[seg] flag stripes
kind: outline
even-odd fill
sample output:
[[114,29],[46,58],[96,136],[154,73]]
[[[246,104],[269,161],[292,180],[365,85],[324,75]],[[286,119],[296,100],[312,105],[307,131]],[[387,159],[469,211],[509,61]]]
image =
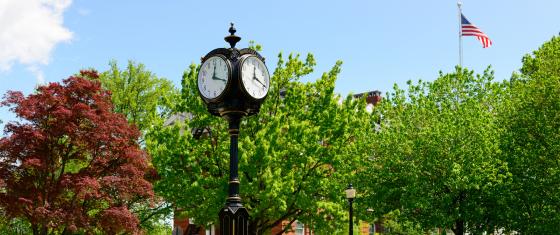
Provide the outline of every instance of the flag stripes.
[[473,36],[477,38],[477,40],[481,42],[484,49],[485,48],[492,46],[492,42],[488,36],[484,33],[477,27],[466,19],[462,13],[461,14],[461,36]]

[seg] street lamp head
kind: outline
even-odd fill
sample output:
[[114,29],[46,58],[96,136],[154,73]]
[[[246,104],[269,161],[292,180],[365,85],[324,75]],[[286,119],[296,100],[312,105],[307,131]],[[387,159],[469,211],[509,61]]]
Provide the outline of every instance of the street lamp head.
[[354,199],[356,195],[356,190],[352,187],[352,183],[351,185],[350,183],[345,191],[347,200],[348,199]]

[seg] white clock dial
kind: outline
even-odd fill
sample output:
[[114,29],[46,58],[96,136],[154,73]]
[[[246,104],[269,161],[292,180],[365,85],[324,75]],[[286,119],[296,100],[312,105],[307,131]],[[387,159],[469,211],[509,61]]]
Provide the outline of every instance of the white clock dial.
[[270,84],[270,76],[268,70],[263,61],[258,58],[254,56],[250,56],[245,58],[242,62],[241,69],[241,75],[242,85],[247,94],[256,99],[260,99],[264,98],[267,94]]
[[227,61],[223,58],[219,56],[214,56],[209,58],[202,64],[198,74],[198,87],[200,92],[204,97],[208,99],[212,99],[216,98],[222,94],[226,88],[229,80],[229,66]]

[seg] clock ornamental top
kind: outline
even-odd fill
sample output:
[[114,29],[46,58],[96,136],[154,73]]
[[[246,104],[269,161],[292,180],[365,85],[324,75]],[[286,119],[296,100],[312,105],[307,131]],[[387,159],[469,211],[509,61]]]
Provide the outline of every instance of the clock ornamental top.
[[235,44],[241,40],[241,38],[239,36],[235,35],[236,29],[234,27],[234,23],[230,23],[230,24],[229,32],[231,35],[225,37],[224,40],[230,44],[231,48],[235,48]]

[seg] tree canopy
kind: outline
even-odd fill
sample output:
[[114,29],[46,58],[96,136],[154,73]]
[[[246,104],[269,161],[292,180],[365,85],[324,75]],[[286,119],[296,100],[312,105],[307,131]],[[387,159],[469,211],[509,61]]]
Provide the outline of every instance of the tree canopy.
[[114,111],[122,114],[144,134],[154,125],[161,125],[163,119],[168,118],[171,107],[178,94],[171,81],[157,76],[146,68],[142,63],[136,63],[130,60],[125,69],[120,69],[116,61],[109,62],[110,69],[100,74],[99,79],[103,87],[112,92],[111,96],[114,107]]
[[500,157],[507,162],[514,182],[503,187],[507,200],[504,227],[527,234],[556,234],[560,225],[560,100],[560,37],[554,37],[549,41],[545,43],[531,55],[526,55],[523,59],[523,64],[520,74],[514,77],[511,81],[504,111],[501,116],[501,122],[507,130],[502,141],[503,153]]
[[[405,90],[396,86],[372,112],[367,111],[364,99],[341,97],[333,92],[342,63],[338,62],[316,81],[304,83],[301,79],[313,73],[316,59],[310,54],[304,59],[297,55],[279,56],[268,96],[258,115],[242,119],[239,138],[241,197],[251,216],[249,223],[252,233],[262,234],[281,224],[286,232],[295,220],[305,224],[317,234],[333,234],[346,225],[347,209],[343,193],[347,183],[353,183],[359,192],[354,204],[358,219],[383,222],[397,234],[421,234],[434,228],[451,229],[457,234],[514,231],[523,234],[555,234],[560,226],[560,71],[560,37],[554,37],[530,55],[523,57],[523,67],[508,81],[496,82],[490,68],[481,74],[459,67],[449,73],[442,73],[433,81],[409,82]],[[197,91],[196,77],[199,67],[193,63],[184,73],[179,92],[168,79],[157,77],[140,63],[130,62],[122,71],[113,60],[109,70],[100,74],[87,70],[62,82],[38,87],[34,94],[25,97],[21,92],[8,92],[2,103],[20,118],[20,122],[9,122],[5,128],[7,136],[0,138],[0,209],[0,233],[18,232],[39,234],[102,233],[140,233],[145,221],[158,220],[175,206],[200,225],[216,224],[218,212],[224,204],[227,195],[229,140],[226,121],[209,114]],[[166,200],[153,199],[154,191]]]
[[366,190],[363,207],[375,209],[370,218],[380,217],[395,210],[399,210],[400,215],[419,224],[425,229],[438,228],[446,228],[454,230],[456,234],[463,234],[467,229],[472,232],[481,231],[493,231],[495,224],[492,220],[493,204],[497,196],[492,194],[495,186],[509,179],[507,165],[498,158],[501,129],[496,117],[497,108],[504,89],[497,83],[493,83],[493,74],[488,71],[481,75],[474,75],[472,71],[459,68],[453,73],[447,74],[440,73],[439,78],[432,82],[419,81],[416,85],[409,81],[407,91],[395,87],[394,92],[389,94],[375,111],[375,120],[381,125],[378,132],[372,139],[373,155],[368,164],[368,169],[362,173],[363,184],[369,186]]
[[[372,151],[363,143],[373,128],[365,108],[365,100],[356,100],[349,96],[345,100],[334,93],[334,85],[341,66],[340,62],[315,82],[301,83],[300,78],[312,72],[316,62],[311,54],[304,61],[298,56],[289,56],[286,62],[280,53],[277,67],[272,76],[269,94],[258,115],[243,119],[240,130],[240,165],[241,197],[251,216],[249,226],[254,233],[262,234],[284,221],[293,222],[297,220],[309,226],[319,233],[333,230],[338,226],[342,226],[346,213],[343,191],[352,178],[352,172]],[[161,179],[155,186],[156,191],[187,213],[198,224],[217,223],[218,210],[225,204],[228,169],[228,138],[226,121],[209,115],[198,94],[196,83],[197,65],[192,65],[184,74],[182,82],[182,100],[176,111],[188,118],[178,124],[153,131],[147,135],[147,144]],[[196,135],[195,129],[203,130]]]
[[152,186],[145,178],[145,173],[148,169],[146,152],[141,149],[137,143],[140,133],[135,127],[129,125],[126,119],[121,115],[113,112],[110,93],[101,88],[96,71],[81,71],[79,75],[66,79],[61,83],[53,83],[38,87],[36,93],[26,97],[20,92],[8,92],[2,104],[8,106],[22,121],[8,123],[5,128],[7,136],[0,139],[0,178],[5,184],[0,194],[0,204],[9,218],[21,218],[30,223],[34,234],[59,234],[91,232],[118,233],[123,232],[138,233],[138,218],[128,209],[140,198],[149,198],[153,196]]
[[445,228],[451,229],[457,234],[501,231],[513,231],[523,234],[555,234],[560,224],[560,195],[558,190],[560,183],[560,144],[559,140],[560,118],[560,38],[554,37],[531,54],[524,57],[520,75],[515,73],[509,81],[493,82],[493,73],[488,70],[481,75],[474,75],[473,71],[457,68],[454,73],[442,74],[434,82],[409,82],[407,91],[397,88],[388,95],[375,111],[374,120],[380,123],[379,131],[373,139],[373,156],[368,164],[369,170],[362,172],[364,184],[369,186],[364,194],[363,206],[374,210],[369,219],[383,218],[389,215],[397,215],[406,222],[411,221],[422,229]]

